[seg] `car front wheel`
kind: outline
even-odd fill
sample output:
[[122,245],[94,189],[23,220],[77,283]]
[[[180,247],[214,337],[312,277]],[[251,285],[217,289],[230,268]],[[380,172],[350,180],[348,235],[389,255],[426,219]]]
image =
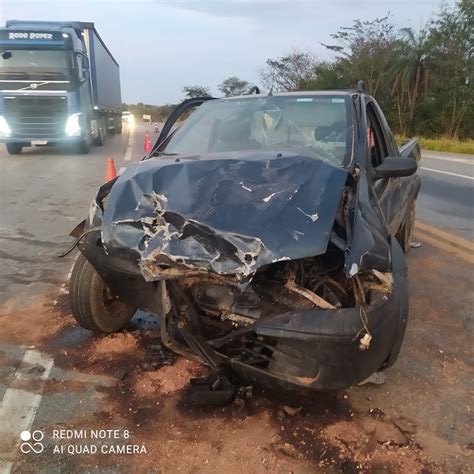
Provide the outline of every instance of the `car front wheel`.
[[69,287],[72,314],[80,326],[86,329],[99,333],[109,333],[117,331],[123,328],[131,319],[136,311],[136,308],[117,299],[111,292],[109,288],[102,278],[84,256],[80,254],[75,263],[71,276]]

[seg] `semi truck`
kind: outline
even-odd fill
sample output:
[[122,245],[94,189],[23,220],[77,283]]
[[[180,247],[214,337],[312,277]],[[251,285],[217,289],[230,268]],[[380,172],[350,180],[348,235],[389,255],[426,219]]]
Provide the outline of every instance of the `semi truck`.
[[120,134],[122,130],[122,108],[119,65],[97,32],[92,22],[65,22],[21,21],[6,21],[6,26],[0,29],[0,142],[4,142],[9,153],[15,155],[21,153],[24,147],[47,145],[66,145],[78,153],[88,153],[92,143],[101,147],[109,134]]

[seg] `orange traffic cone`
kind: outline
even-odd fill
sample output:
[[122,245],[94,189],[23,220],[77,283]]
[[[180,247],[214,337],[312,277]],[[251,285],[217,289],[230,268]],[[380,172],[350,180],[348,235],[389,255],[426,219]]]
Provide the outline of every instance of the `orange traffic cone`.
[[145,153],[149,153],[152,149],[149,132],[146,129],[145,138],[144,147],[144,151]]
[[105,178],[106,183],[116,178],[117,174],[115,164],[113,159],[109,157],[107,163]]

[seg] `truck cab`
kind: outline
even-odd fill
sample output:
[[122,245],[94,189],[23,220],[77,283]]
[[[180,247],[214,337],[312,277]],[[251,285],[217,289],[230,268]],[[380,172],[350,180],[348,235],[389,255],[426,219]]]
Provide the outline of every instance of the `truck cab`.
[[[0,141],[5,143],[10,154],[20,154],[23,147],[38,145],[70,145],[76,152],[87,153],[92,142],[102,145],[108,133],[121,133],[121,107],[119,67],[98,35],[92,23],[70,22],[38,22],[8,21],[5,28],[0,28]],[[99,81],[107,81],[109,89],[107,100],[100,96],[102,85]],[[110,70],[100,75],[97,70],[98,61]]]

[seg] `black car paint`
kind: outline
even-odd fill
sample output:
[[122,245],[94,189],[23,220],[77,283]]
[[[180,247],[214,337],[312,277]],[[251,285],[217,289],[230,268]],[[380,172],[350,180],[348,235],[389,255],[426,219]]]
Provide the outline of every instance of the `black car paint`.
[[[353,93],[355,126],[353,159],[345,169],[316,159],[286,155],[265,157],[257,153],[208,157],[192,160],[153,157],[164,151],[174,123],[181,113],[209,98],[187,101],[167,122],[152,152],[140,163],[128,169],[113,185],[104,185],[93,205],[87,226],[101,226],[101,232],[92,232],[80,243],[80,249],[119,297],[158,314],[163,310],[163,301],[158,305],[156,294],[166,286],[158,274],[148,273],[140,263],[149,255],[168,255],[166,262],[203,268],[212,271],[244,276],[236,282],[248,281],[259,266],[284,257],[292,259],[324,253],[328,244],[336,211],[341,202],[344,185],[349,184],[354,192],[348,209],[350,226],[345,245],[345,273],[349,277],[366,268],[393,273],[394,283],[391,295],[366,309],[373,342],[369,350],[360,351],[356,337],[362,330],[359,308],[346,308],[331,310],[312,310],[274,316],[246,327],[243,333],[255,337],[270,337],[277,340],[277,347],[295,346],[301,349],[300,372],[260,369],[246,365],[241,359],[229,357],[217,348],[209,346],[216,357],[249,382],[267,381],[319,389],[343,388],[358,382],[386,364],[393,363],[400,348],[408,316],[408,294],[405,256],[393,235],[400,226],[419,190],[419,176],[387,179],[382,197],[377,195],[376,182],[368,151],[365,110],[366,104],[375,102],[365,94]],[[286,229],[282,216],[294,221],[295,206],[279,201],[262,202],[265,192],[282,192],[287,200],[289,188],[299,191],[310,184],[319,191],[316,198],[307,192],[300,203],[306,211],[316,210],[318,216],[302,246],[294,245],[291,231],[310,224],[301,219]],[[162,218],[179,230],[174,240],[178,253],[163,251],[162,232],[150,232],[158,201]],[[265,251],[259,253],[256,264],[249,270],[241,259],[234,259],[236,248],[249,255],[256,242],[264,243]],[[256,172],[261,190],[246,202],[245,212],[239,212],[239,199],[249,199],[240,181],[255,179]],[[264,169],[278,169],[282,164],[290,170],[294,180],[272,180],[262,175]],[[390,154],[401,156],[382,114],[380,121]],[[419,148],[415,141],[401,149],[407,159],[419,158]],[[212,268],[211,260],[216,257],[214,244],[228,253],[221,266]],[[201,259],[196,259],[195,249],[201,251]],[[155,200],[160,193],[167,199]],[[108,203],[102,205],[106,194]],[[322,172],[320,180],[315,177]]]
[[325,253],[343,188],[348,178],[347,171],[328,162],[290,153],[252,152],[224,153],[191,159],[152,159],[130,166],[112,187],[102,220],[102,243],[107,254],[113,256],[130,254],[139,261],[142,274],[146,281],[160,280],[159,264],[178,263],[185,266],[211,271],[223,275],[235,275],[240,281],[249,280],[260,267],[280,260],[301,258]]
[[238,360],[223,360],[234,368],[247,383],[258,384],[262,378],[268,386],[297,387],[312,389],[337,390],[356,384],[382,368],[391,366],[398,355],[406,328],[408,311],[407,271],[404,258],[398,243],[394,238],[390,244],[394,257],[394,284],[392,293],[385,299],[381,298],[373,302],[368,312],[369,330],[372,337],[370,350],[360,350],[357,336],[361,331],[360,308],[342,308],[331,310],[315,309],[293,313],[279,314],[256,322],[253,329],[256,336],[268,338],[279,341],[274,350],[274,357],[279,358],[279,350],[291,370],[279,371],[278,368],[262,370]]

